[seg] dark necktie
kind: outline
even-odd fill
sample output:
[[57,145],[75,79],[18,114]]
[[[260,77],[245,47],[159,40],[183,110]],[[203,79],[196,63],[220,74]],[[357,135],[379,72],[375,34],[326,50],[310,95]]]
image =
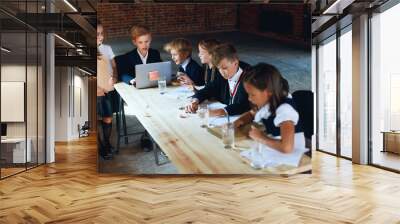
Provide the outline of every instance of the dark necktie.
[[178,67],[178,71],[181,72],[183,72],[184,74],[185,71],[181,65]]

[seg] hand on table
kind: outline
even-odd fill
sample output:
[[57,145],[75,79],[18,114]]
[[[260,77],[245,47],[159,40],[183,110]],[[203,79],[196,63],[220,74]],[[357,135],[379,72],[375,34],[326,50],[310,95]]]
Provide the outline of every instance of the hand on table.
[[195,100],[192,100],[190,104],[186,106],[185,111],[189,113],[195,113],[197,110],[199,105],[199,101],[197,99],[193,99]]
[[234,127],[237,128],[238,128],[246,124],[246,122],[242,119],[241,118],[237,119],[234,123]]
[[194,85],[193,81],[190,79],[188,75],[184,73],[180,73],[180,74],[177,78],[177,79],[180,83],[182,85]]
[[251,128],[251,130],[249,132],[249,137],[254,140],[258,142],[262,142],[262,140],[263,140],[265,136],[264,132],[261,131],[261,130],[256,127],[252,125]]

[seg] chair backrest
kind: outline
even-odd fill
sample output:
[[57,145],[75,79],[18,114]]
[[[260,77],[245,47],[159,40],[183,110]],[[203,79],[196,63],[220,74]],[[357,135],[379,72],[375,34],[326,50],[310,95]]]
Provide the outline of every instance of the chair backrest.
[[305,137],[309,139],[311,139],[311,138],[314,133],[314,105],[313,92],[308,90],[301,90],[297,91],[294,91],[292,95],[293,99],[296,104],[300,119],[303,125],[304,133]]
[[89,121],[85,121],[84,125],[80,128],[83,130],[87,130],[90,129],[90,125]]
[[[119,81],[123,81],[121,78],[123,74],[126,74],[131,72],[129,70],[130,66],[127,54],[121,54],[123,55],[119,55],[114,58],[116,65],[117,70],[118,78]],[[117,91],[113,91],[109,94],[112,95],[112,102],[113,111],[114,113],[121,112],[121,111],[123,108],[123,101]]]

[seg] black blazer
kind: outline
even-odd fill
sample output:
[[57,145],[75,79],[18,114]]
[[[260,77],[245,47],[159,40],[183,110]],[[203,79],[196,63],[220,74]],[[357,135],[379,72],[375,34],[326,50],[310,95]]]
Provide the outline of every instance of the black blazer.
[[250,110],[250,104],[248,100],[248,95],[244,88],[242,80],[246,74],[245,72],[246,68],[242,68],[243,72],[240,79],[238,88],[235,96],[232,103],[230,105],[230,98],[231,98],[229,89],[229,85],[228,80],[222,77],[218,78],[213,81],[209,83],[202,89],[196,92],[196,94],[192,97],[198,99],[200,103],[207,99],[214,99],[222,103],[227,105],[225,109],[229,115],[239,115],[246,112]]
[[188,64],[185,69],[184,71],[182,67],[183,66],[179,66],[179,71],[182,72],[186,73],[196,86],[202,86],[205,84],[203,74],[203,69],[196,61],[191,58]]
[[211,68],[207,65],[206,65],[204,66],[203,67],[204,73],[204,77],[205,85],[209,84],[210,83],[216,79],[222,78],[221,74],[220,74],[218,69],[216,68]]
[[[116,57],[116,59],[117,69],[120,81],[122,81],[130,85],[129,81],[135,78],[135,66],[139,64],[143,64],[141,59],[137,50],[137,48],[135,48],[135,49],[123,55]],[[160,62],[162,61],[160,55],[159,51],[154,49],[150,48],[148,54],[147,60],[146,63],[153,63]]]

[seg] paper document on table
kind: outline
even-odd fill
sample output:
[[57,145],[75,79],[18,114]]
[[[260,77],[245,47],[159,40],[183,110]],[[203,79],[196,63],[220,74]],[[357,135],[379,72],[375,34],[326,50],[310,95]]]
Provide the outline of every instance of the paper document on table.
[[[228,120],[226,116],[222,117],[210,117],[208,121],[209,126],[214,127],[221,126],[229,122],[228,121]],[[229,119],[229,120],[231,123],[237,120],[240,116],[238,115],[234,116],[230,116]]]
[[190,89],[186,86],[182,86],[174,89],[169,90],[164,94],[167,96],[174,99],[178,99],[187,98],[193,95],[195,95],[194,94],[193,90]]
[[308,151],[308,148],[299,149],[295,149],[291,154],[285,154],[278,151],[267,146],[261,144],[257,144],[259,149],[255,148],[245,151],[241,152],[240,155],[250,160],[253,166],[260,167],[275,167],[281,165],[287,165],[297,167],[304,153]]

